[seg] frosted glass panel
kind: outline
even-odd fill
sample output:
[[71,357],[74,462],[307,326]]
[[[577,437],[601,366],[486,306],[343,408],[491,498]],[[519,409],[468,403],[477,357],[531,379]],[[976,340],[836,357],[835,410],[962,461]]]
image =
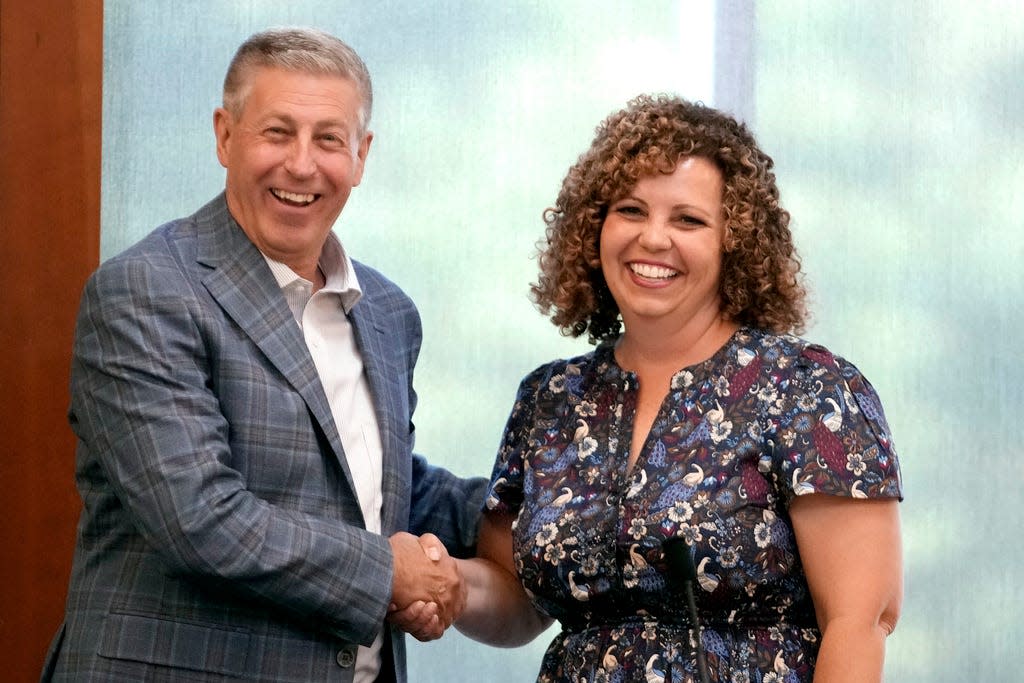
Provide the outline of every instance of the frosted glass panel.
[[[584,351],[586,343],[564,340],[529,305],[526,286],[535,276],[532,246],[543,230],[539,214],[555,197],[559,181],[604,115],[641,91],[671,91],[715,103],[748,118],[773,157],[812,289],[815,318],[808,334],[856,362],[882,394],[903,461],[907,594],[903,619],[889,645],[886,679],[903,683],[1018,680],[1015,651],[1022,638],[1018,491],[1024,476],[1021,355],[1024,240],[1024,15],[1014,2],[821,3],[803,0],[758,3],[754,27],[745,25],[752,3],[741,1],[308,2],[106,1],[105,9],[102,256],[110,257],[164,221],[189,213],[220,190],[224,175],[214,156],[212,118],[226,64],[240,40],[268,25],[312,23],[349,41],[367,59],[375,84],[374,142],[364,179],[335,229],[355,257],[383,269],[415,298],[424,317],[425,341],[417,378],[419,451],[463,474],[485,474],[520,376],[551,357]],[[439,643],[409,645],[412,681],[532,681],[547,635],[517,651],[485,648],[452,633]]]
[[[362,185],[355,190],[335,229],[353,257],[382,269],[415,299],[423,316],[425,339],[415,382],[421,401],[416,416],[419,451],[461,474],[489,474],[500,434],[520,378],[543,361],[588,350],[587,342],[566,340],[533,309],[527,298],[528,284],[537,276],[533,245],[542,234],[541,211],[554,201],[563,174],[589,143],[595,126],[606,115],[640,92],[667,91],[713,102],[714,2],[620,1],[384,2],[184,2],[180,0],[108,0],[105,6],[104,127],[102,214],[102,257],[115,254],[163,222],[192,212],[222,189],[223,172],[214,155],[212,112],[219,103],[223,73],[237,45],[253,32],[272,25],[307,24],[326,29],[352,44],[367,62],[374,80],[373,144]],[[453,632],[440,642],[420,645],[409,639],[412,681],[478,680],[518,682],[533,680],[550,634],[519,650],[499,650],[478,645]]]
[[757,133],[775,158],[784,203],[794,214],[794,231],[812,287],[816,321],[809,334],[856,362],[881,393],[902,460],[907,498],[903,506],[907,592],[903,618],[889,644],[887,680],[903,683],[1005,682],[1022,680],[1018,665],[1022,626],[1021,482],[1024,478],[1022,360],[1024,277],[1024,15],[1016,2],[890,2],[825,3],[804,0],[758,4],[756,65]]

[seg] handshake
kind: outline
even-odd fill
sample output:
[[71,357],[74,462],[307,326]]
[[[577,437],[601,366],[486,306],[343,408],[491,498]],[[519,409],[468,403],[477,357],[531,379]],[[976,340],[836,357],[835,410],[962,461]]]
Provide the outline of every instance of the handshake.
[[436,640],[463,613],[467,600],[467,586],[457,561],[449,555],[446,548],[436,536],[428,534],[418,537],[406,532],[399,532],[389,538],[394,560],[392,595],[387,618],[392,624],[422,641]]

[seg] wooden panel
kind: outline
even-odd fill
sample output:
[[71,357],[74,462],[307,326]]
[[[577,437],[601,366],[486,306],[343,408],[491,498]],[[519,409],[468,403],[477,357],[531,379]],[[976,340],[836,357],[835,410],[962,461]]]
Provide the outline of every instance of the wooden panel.
[[80,502],[73,485],[74,439],[67,423],[69,357],[78,298],[86,276],[98,264],[101,142],[102,0],[4,0],[0,5],[0,335],[0,550],[0,642],[5,655],[2,678],[6,681],[37,680],[47,645],[61,621]]

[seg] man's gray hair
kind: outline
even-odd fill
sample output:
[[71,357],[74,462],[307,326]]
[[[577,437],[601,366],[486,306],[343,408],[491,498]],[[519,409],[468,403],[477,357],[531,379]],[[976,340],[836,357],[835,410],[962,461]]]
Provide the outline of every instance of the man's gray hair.
[[369,124],[372,106],[372,88],[368,69],[357,53],[343,41],[325,32],[313,28],[296,27],[269,29],[252,35],[239,47],[230,64],[224,81],[223,94],[223,107],[236,117],[240,115],[252,86],[252,73],[259,68],[275,68],[316,75],[335,76],[351,80],[356,84],[361,96],[360,124],[364,132]]

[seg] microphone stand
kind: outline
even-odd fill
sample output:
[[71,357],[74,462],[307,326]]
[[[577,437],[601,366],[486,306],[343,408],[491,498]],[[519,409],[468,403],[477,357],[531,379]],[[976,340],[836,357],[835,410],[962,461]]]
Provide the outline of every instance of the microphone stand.
[[[695,599],[694,584],[696,580],[696,570],[690,550],[685,540],[679,537],[675,537],[666,540],[662,545],[664,554],[669,570],[669,578],[674,582],[682,584],[686,600],[688,614],[693,626],[691,637],[691,647],[695,654],[701,683],[711,683],[705,655],[701,641],[701,627]],[[666,669],[666,683],[670,674],[670,669]]]
[[705,655],[701,641],[701,627],[696,606],[693,584],[690,580],[684,581],[684,588],[687,600],[687,604],[690,616],[693,623],[692,645],[696,655],[698,669],[702,683],[710,683],[708,669]]

